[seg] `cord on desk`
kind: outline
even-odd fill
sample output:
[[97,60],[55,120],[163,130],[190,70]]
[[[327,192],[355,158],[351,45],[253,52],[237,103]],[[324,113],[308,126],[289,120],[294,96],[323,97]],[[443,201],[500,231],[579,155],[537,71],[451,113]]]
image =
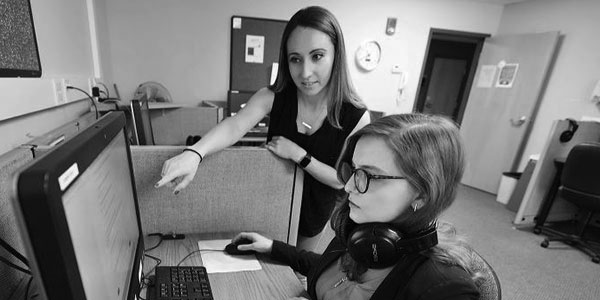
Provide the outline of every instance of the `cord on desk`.
[[195,250],[191,252],[182,259],[177,265],[178,268],[187,258],[196,253],[204,251],[213,251],[222,252],[225,250],[211,249],[198,249],[200,250]]
[[[29,275],[30,277],[26,286],[25,297],[26,300],[30,299],[28,293],[29,295],[29,291],[33,278],[33,276],[30,270],[21,267],[13,263],[4,257],[0,256],[0,261],[1,261],[10,267]],[[0,246],[10,253],[12,255],[18,259],[29,269],[29,263],[27,259],[23,255],[2,239],[0,237]],[[38,294],[34,294],[32,298],[40,295]]]
[[110,98],[109,90],[105,84],[101,82],[98,82],[98,85],[102,85],[106,91],[105,93],[107,98]]
[[0,246],[10,253],[12,255],[21,261],[27,268],[27,269],[21,267],[13,263],[7,259],[1,256],[0,255],[0,260],[9,266],[24,273],[31,275],[31,271],[29,269],[29,263],[27,259],[27,258],[2,239],[0,237]]
[[120,98],[112,98],[109,97],[105,98],[99,98],[99,102],[103,103],[104,102],[115,102],[115,103],[121,100]]
[[161,264],[162,260],[154,256],[146,254],[144,254],[144,257],[147,257],[152,259],[156,261],[156,265],[153,266],[148,273],[143,273],[142,271],[142,276],[139,289],[138,290],[137,294],[138,298],[142,300],[147,300],[139,295],[143,289],[148,287],[150,281],[149,276],[155,271],[156,267],[157,267]]
[[38,293],[34,293],[36,294],[31,295],[31,297],[29,297],[29,292],[31,284],[33,280],[33,276],[31,276],[28,281],[26,288],[25,294],[25,298],[23,299],[27,300],[35,298],[39,296],[40,294]]
[[150,233],[152,234],[148,234],[148,236],[158,236],[159,238],[159,240],[157,244],[149,248],[144,250],[144,252],[150,251],[156,248],[161,245],[161,244],[163,240],[163,235],[160,233]]
[[92,96],[88,93],[85,91],[79,88],[72,86],[67,86],[67,89],[74,89],[79,91],[85,94],[91,101],[93,106],[94,106],[95,110],[96,119],[100,118],[99,117],[98,109],[96,104]]
[[156,265],[151,269],[150,270],[146,275],[147,276],[148,276],[153,273],[156,268],[157,267],[161,264],[162,260],[158,258],[151,255],[145,254],[144,255],[144,256],[152,259],[156,261]]

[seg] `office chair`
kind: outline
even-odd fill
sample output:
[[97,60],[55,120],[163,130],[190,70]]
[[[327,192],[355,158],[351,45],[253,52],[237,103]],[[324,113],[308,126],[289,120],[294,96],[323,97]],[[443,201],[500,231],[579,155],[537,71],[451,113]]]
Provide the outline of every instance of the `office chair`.
[[584,143],[574,146],[569,153],[565,162],[561,176],[561,185],[559,188],[559,194],[566,200],[574,204],[581,210],[586,211],[585,221],[578,224],[577,232],[573,234],[557,232],[553,231],[552,234],[541,243],[542,247],[547,248],[550,241],[559,241],[564,242],[584,252],[592,257],[592,261],[596,263],[600,263],[600,250],[598,247],[594,248],[584,236],[586,228],[590,221],[593,214],[600,211],[600,143]]
[[488,262],[475,251],[473,250],[471,259],[470,264],[470,268],[482,276],[476,280],[475,283],[480,293],[479,300],[501,300],[501,285],[496,273]]

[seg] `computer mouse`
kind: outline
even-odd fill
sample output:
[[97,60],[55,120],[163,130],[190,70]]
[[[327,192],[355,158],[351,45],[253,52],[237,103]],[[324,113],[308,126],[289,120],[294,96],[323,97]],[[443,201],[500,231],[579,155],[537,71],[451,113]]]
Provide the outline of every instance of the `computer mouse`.
[[240,250],[236,247],[239,245],[246,244],[250,244],[253,242],[252,241],[248,239],[243,238],[233,243],[231,243],[226,246],[224,250],[227,254],[232,255],[247,255],[254,254],[257,252],[253,250]]

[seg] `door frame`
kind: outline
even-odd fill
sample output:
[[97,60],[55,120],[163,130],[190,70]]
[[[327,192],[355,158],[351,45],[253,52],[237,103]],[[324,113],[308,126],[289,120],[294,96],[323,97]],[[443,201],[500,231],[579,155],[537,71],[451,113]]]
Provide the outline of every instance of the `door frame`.
[[422,66],[416,93],[416,100],[413,105],[413,112],[421,111],[425,103],[425,96],[420,94],[426,92],[429,83],[425,86],[423,86],[423,80],[428,68],[433,67],[428,65],[431,53],[430,52],[431,42],[434,40],[439,40],[475,44],[475,51],[471,61],[466,81],[460,92],[460,103],[456,122],[460,125],[465,109],[471,88],[477,68],[480,55],[486,38],[490,37],[490,34],[451,30],[435,28],[431,28],[429,34],[424,58]]

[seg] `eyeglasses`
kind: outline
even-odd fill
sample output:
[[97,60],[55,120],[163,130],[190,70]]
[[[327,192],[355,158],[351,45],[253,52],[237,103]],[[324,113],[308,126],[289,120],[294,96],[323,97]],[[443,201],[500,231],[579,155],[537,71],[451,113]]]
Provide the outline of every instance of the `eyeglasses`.
[[359,168],[358,169],[354,168],[347,162],[342,162],[340,166],[340,176],[344,183],[347,183],[354,174],[354,183],[356,188],[359,193],[364,194],[368,190],[369,184],[372,179],[378,180],[383,179],[406,179],[406,177],[398,176],[379,175],[375,175],[371,174],[364,170]]

